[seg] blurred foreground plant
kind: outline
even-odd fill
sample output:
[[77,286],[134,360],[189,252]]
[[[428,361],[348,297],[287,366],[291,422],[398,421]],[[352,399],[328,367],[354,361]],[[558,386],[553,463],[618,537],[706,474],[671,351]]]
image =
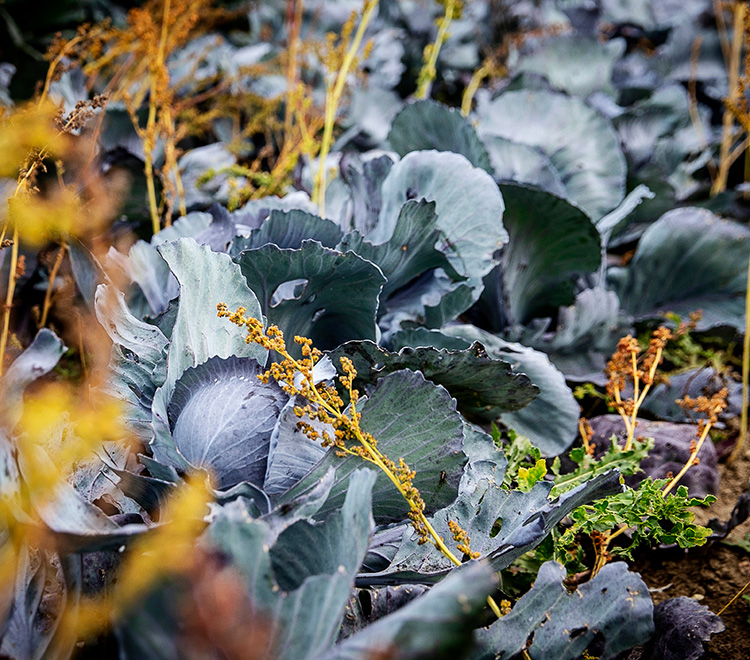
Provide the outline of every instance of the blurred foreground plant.
[[123,562],[117,569],[117,581],[105,597],[82,598],[77,608],[69,610],[64,624],[79,638],[89,638],[128,614],[146,595],[159,586],[160,582],[172,576],[193,574],[204,559],[194,545],[206,525],[204,518],[208,512],[208,504],[212,500],[208,487],[208,481],[205,474],[198,473],[187,476],[184,482],[170,498],[160,516],[162,524],[144,534],[129,546]]
[[[17,177],[15,188],[7,200],[7,207],[0,209],[0,217],[3,221],[0,237],[0,249],[10,249],[10,263],[0,335],[0,375],[4,368],[17,281],[25,275],[25,259],[20,252],[20,242],[34,248],[40,248],[53,241],[60,244],[59,252],[51,270],[43,308],[37,316],[39,328],[46,325],[55,279],[70,236],[88,240],[97,235],[116,212],[117,186],[104,186],[100,176],[89,166],[90,143],[87,139],[73,135],[106,101],[101,97],[95,97],[92,101],[80,104],[67,115],[60,108],[56,108],[43,93],[36,103],[0,114],[0,174]],[[46,176],[50,167],[54,168],[55,178]]]

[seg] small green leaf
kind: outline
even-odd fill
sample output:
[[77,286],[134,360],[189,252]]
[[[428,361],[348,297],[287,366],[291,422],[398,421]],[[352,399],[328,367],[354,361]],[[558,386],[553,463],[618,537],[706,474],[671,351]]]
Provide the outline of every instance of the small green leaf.
[[521,467],[518,471],[518,488],[523,492],[529,492],[537,482],[541,480],[547,474],[547,469],[545,460],[540,458],[533,467],[529,468]]

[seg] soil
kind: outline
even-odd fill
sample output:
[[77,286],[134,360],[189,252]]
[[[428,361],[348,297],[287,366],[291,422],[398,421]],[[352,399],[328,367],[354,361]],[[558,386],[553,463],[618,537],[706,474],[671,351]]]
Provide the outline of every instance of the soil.
[[[750,551],[724,542],[714,542],[687,552],[679,550],[652,552],[634,565],[649,587],[654,603],[679,596],[693,597],[717,614],[750,580]],[[750,658],[750,607],[745,599],[737,598],[720,617],[727,628],[724,632],[713,636],[707,645],[704,657],[709,660]],[[728,520],[739,496],[748,489],[750,478],[750,447],[733,463],[720,463],[721,484],[716,502],[708,509],[696,511],[696,522],[704,524],[710,519]],[[750,519],[734,529],[727,538],[728,542],[745,542],[746,547],[750,549]],[[750,594],[750,585],[745,593]]]

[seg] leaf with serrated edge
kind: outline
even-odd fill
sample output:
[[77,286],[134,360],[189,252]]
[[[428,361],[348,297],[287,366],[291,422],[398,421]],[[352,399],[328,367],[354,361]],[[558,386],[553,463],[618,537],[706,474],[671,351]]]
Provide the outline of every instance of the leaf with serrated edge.
[[601,658],[608,658],[647,641],[653,632],[653,605],[646,585],[637,574],[629,572],[626,564],[621,562],[606,565],[598,574],[571,594],[563,584],[566,574],[565,568],[551,560],[541,566],[533,588],[517,602],[512,611],[486,629],[479,631],[477,636],[478,648],[471,657],[475,660],[503,659],[513,657],[526,647],[529,636],[533,633],[533,640],[528,648],[528,653],[533,660],[552,658],[556,660],[577,660],[598,634],[605,640]]
[[[505,465],[505,458],[500,454],[496,461],[480,460],[472,462],[466,470],[456,501],[430,518],[431,524],[450,546],[455,546],[448,521],[453,520],[466,530],[471,540],[471,549],[487,557],[495,570],[500,571],[509,566],[515,559],[537,546],[565,516],[580,505],[622,491],[618,473],[613,471],[590,480],[552,501],[547,500],[552,482],[538,482],[528,494],[517,490],[507,491],[501,488]],[[360,574],[357,585],[384,585],[414,582],[429,584],[440,580],[454,565],[430,544],[419,545],[412,529],[404,525],[403,541],[388,568],[380,573]],[[489,536],[497,521],[501,522],[500,530],[495,537]]]
[[467,344],[476,341],[483,345],[490,356],[508,361],[516,373],[525,373],[540,390],[539,396],[526,407],[517,411],[502,414],[501,419],[506,425],[527,437],[547,456],[557,455],[569,447],[576,438],[580,409],[562,375],[545,354],[517,343],[512,343],[470,325],[444,327],[443,333],[466,340]]
[[421,372],[428,380],[445,387],[456,400],[459,409],[464,415],[491,421],[496,419],[500,413],[519,409],[529,404],[539,392],[524,375],[512,373],[511,365],[507,362],[490,358],[478,342],[467,349],[458,351],[421,346],[417,348],[405,347],[395,354],[379,347],[371,341],[346,342],[330,354],[333,363],[338,364],[340,356],[346,356],[353,360],[360,382],[373,382],[382,375],[403,369]]

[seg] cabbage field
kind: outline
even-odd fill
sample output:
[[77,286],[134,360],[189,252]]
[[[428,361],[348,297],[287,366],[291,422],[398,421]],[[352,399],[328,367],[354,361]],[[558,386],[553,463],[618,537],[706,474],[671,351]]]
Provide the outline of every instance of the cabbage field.
[[36,3],[0,2],[0,517],[0,660],[242,660],[691,660],[750,656],[750,444],[747,439],[750,345],[750,7],[736,0],[68,0]]

